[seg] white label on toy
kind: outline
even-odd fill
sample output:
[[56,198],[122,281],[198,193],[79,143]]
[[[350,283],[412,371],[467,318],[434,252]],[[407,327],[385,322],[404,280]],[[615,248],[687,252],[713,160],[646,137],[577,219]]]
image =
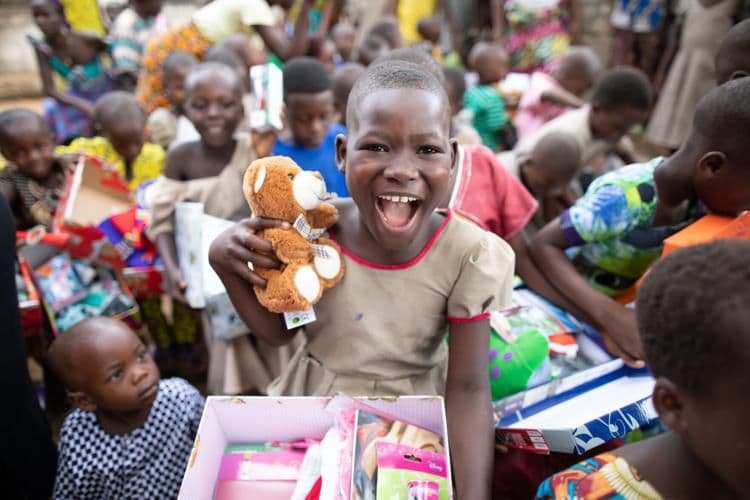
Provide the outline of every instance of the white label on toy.
[[313,322],[317,319],[313,308],[312,307],[307,310],[301,311],[287,312],[283,314],[287,329],[292,330]]

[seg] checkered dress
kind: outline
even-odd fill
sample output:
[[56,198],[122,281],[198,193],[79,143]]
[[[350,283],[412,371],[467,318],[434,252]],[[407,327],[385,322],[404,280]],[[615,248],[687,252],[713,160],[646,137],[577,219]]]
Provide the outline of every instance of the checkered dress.
[[75,410],[67,417],[61,430],[58,468],[53,499],[171,499],[177,497],[184,472],[204,406],[204,399],[195,388],[182,379],[173,378],[160,382],[158,395],[146,422],[142,427],[124,435],[110,435],[99,426],[94,412]]

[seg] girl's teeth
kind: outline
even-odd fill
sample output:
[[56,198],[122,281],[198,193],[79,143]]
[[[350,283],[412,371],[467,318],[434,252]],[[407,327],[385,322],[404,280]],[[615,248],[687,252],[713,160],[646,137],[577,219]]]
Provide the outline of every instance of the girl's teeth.
[[384,200],[396,203],[409,203],[417,200],[413,197],[403,196],[399,196],[383,195],[379,197]]

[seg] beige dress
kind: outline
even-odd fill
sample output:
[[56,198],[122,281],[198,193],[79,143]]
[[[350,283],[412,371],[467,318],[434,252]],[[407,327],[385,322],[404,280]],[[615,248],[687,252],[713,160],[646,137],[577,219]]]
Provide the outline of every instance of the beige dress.
[[[242,190],[242,182],[246,167],[255,159],[250,139],[246,136],[238,139],[234,154],[230,162],[218,176],[187,181],[179,181],[162,177],[157,180],[151,202],[153,207],[153,221],[147,233],[153,242],[162,233],[174,233],[174,207],[177,202],[187,201],[203,203],[206,214],[225,219],[238,220],[250,216],[250,210]],[[210,330],[209,323],[204,315],[203,324],[209,355],[208,392],[212,394],[239,394],[254,390],[262,390],[277,376],[290,357],[295,346],[276,348],[250,336],[242,336],[229,341],[214,339]]]
[[510,301],[515,256],[509,246],[496,236],[447,211],[443,224],[420,254],[411,262],[398,266],[383,266],[370,263],[343,249],[346,271],[344,278],[337,286],[327,291],[315,308],[317,321],[309,325],[298,335],[303,341],[287,368],[268,390],[269,394],[297,396],[328,395],[341,391],[354,396],[433,395],[444,393],[447,364],[446,336],[448,323],[484,319],[490,310],[506,307]]
[[724,0],[708,8],[702,6],[698,0],[682,0],[679,6],[679,14],[684,17],[679,50],[670,68],[668,75],[647,130],[647,139],[655,145],[677,149],[687,137],[691,129],[694,111],[699,100],[715,86],[714,56],[722,39],[732,26],[732,15],[736,9],[736,0]]

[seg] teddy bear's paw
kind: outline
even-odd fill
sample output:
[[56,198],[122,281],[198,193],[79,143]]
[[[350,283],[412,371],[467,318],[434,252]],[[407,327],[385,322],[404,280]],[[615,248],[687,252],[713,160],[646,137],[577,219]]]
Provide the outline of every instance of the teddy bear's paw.
[[330,246],[324,245],[313,245],[313,265],[318,275],[325,280],[332,280],[338,276],[342,267],[341,257],[336,249]]
[[320,279],[311,265],[306,265],[301,267],[294,273],[294,286],[302,297],[310,303],[314,303],[320,296],[322,291],[321,288]]

